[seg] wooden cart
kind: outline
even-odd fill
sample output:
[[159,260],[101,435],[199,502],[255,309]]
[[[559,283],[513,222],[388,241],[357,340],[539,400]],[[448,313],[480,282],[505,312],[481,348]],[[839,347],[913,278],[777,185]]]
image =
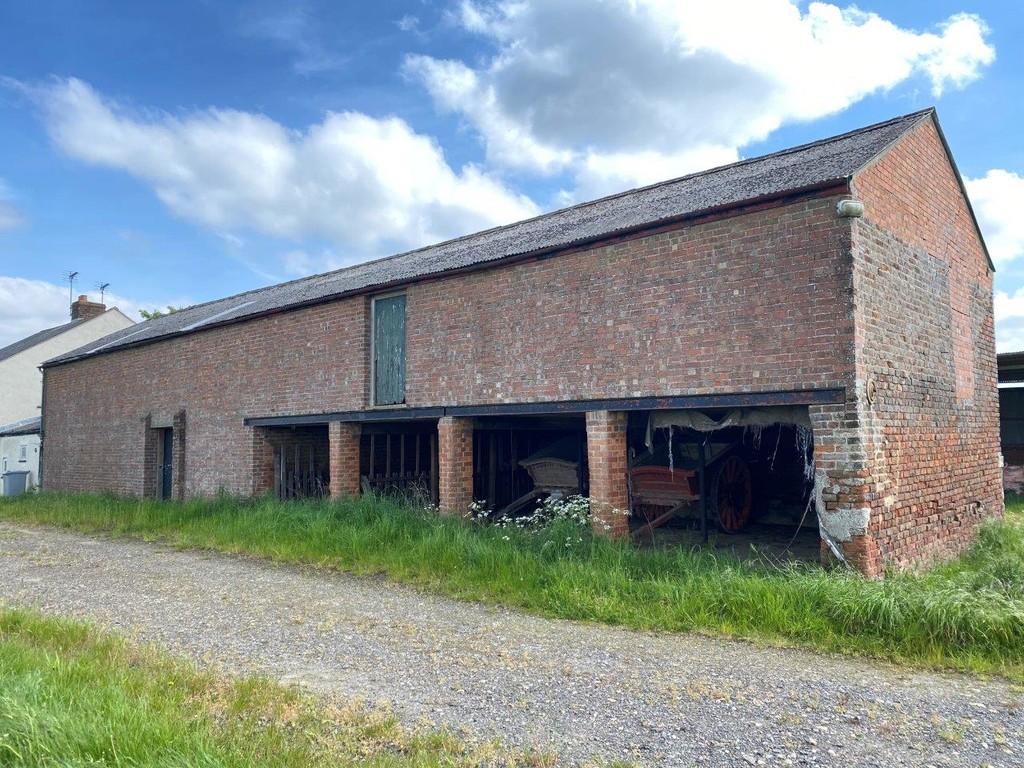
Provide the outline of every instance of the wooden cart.
[[[630,468],[629,479],[633,513],[646,523],[634,531],[634,536],[652,535],[655,528],[662,526],[677,516],[692,513],[699,504],[699,516],[705,521],[704,514],[710,516],[724,533],[738,533],[750,522],[753,507],[752,474],[750,466],[731,443],[709,443],[702,459],[700,443],[693,443],[674,447],[681,454],[673,457],[672,467],[663,457],[651,454],[644,456]],[[700,472],[702,460],[705,466],[705,498],[701,496]]]
[[549,496],[559,498],[581,493],[580,461],[573,457],[578,455],[579,450],[578,441],[572,438],[566,438],[557,441],[518,462],[529,474],[534,486],[532,490],[521,496],[499,511],[499,516],[515,515],[537,500]]
[[[629,477],[631,512],[645,523],[634,532],[635,536],[649,534],[675,517],[692,511],[702,500],[700,493],[700,464],[699,445],[695,444],[674,457],[673,466],[669,466],[657,455],[644,456],[630,468]],[[738,533],[750,521],[753,503],[751,468],[731,443],[711,443],[706,447],[707,512],[725,533]],[[518,462],[530,475],[535,487],[499,511],[498,516],[516,515],[543,497],[552,496],[557,498],[581,493],[580,460],[571,457],[577,455],[578,444],[570,439],[558,441]]]

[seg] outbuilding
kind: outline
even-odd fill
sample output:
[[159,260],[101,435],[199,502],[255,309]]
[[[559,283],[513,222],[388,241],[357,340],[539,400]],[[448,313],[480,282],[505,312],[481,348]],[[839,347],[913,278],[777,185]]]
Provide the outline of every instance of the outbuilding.
[[199,305],[129,328],[44,364],[44,487],[175,498],[214,493],[340,496],[374,490],[420,495],[447,513],[464,513],[474,500],[514,512],[546,493],[589,495],[599,531],[614,535],[657,529],[679,517],[738,531],[759,515],[786,515],[812,529],[824,558],[841,558],[868,574],[949,556],[968,546],[982,520],[1002,514],[991,262],[934,110],[929,109],[788,150],[631,191],[384,259]]

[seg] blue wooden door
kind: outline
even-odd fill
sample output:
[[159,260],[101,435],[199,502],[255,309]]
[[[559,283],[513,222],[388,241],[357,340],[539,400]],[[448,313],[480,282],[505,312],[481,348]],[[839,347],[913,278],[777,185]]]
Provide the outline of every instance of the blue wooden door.
[[406,298],[404,294],[375,299],[373,316],[374,324],[374,405],[391,405],[405,403],[405,390]]
[[160,498],[166,500],[171,498],[172,494],[173,466],[173,430],[169,428],[161,430],[162,436],[160,474]]

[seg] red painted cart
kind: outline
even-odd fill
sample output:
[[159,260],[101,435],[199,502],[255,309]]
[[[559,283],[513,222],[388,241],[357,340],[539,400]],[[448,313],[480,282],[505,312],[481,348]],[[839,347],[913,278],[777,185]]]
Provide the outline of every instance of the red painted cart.
[[[695,443],[674,447],[683,455],[675,456],[671,466],[667,466],[662,457],[649,455],[630,468],[630,490],[634,514],[646,523],[634,532],[634,536],[647,535],[677,516],[693,513],[702,501],[700,484],[701,444]],[[704,458],[706,478],[706,512],[723,532],[731,534],[740,532],[751,520],[753,508],[752,472],[749,464],[731,443],[709,443],[706,447],[707,453]],[[700,506],[700,514],[705,513],[705,506]]]

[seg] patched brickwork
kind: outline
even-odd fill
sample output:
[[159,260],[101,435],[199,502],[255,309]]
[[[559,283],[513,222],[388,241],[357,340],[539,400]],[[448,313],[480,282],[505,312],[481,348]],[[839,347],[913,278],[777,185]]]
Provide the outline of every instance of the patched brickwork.
[[360,491],[360,441],[361,431],[360,424],[333,422],[329,426],[330,466],[330,496],[335,499],[357,496]]
[[253,495],[267,495],[273,493],[275,486],[275,448],[274,441],[268,430],[263,428],[257,428],[252,430],[253,445],[252,449]]
[[159,492],[159,480],[157,467],[160,453],[159,440],[159,432],[153,426],[151,416],[147,415],[143,422],[143,428],[142,435],[144,447],[143,462],[143,478],[141,494],[147,498],[158,498]]
[[587,444],[592,522],[595,532],[615,538],[626,537],[629,531],[628,518],[625,514],[629,509],[627,478],[627,414],[623,412],[594,411],[586,413]]
[[465,515],[473,501],[473,420],[468,418],[444,417],[438,420],[439,510],[444,514]]
[[172,420],[172,449],[173,453],[172,474],[172,498],[180,501],[186,497],[187,467],[188,454],[187,449],[186,412],[183,408],[175,414]]
[[992,304],[992,275],[934,123],[927,120],[854,180],[854,192],[866,203],[866,215],[853,226],[859,411],[870,476],[864,500],[871,510],[870,532],[885,565],[924,564],[963,550],[972,540],[981,519],[1002,513],[998,411]]
[[872,542],[865,542],[870,524],[870,506],[868,500],[868,489],[871,481],[870,468],[860,432],[856,401],[856,386],[850,382],[847,403],[809,407],[814,439],[814,451],[817,497],[815,501],[819,520],[819,528],[823,541],[823,553],[835,554],[869,575],[877,575],[879,562]]

